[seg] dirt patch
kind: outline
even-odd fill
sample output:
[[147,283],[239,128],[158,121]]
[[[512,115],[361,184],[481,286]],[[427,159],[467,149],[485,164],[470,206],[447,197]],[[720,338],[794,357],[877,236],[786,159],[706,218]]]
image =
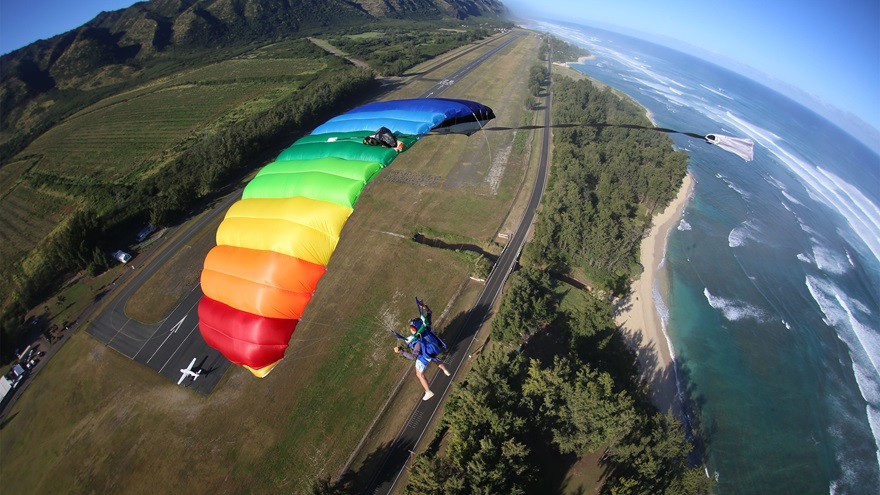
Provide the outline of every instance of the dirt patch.
[[438,188],[443,185],[445,178],[440,176],[410,171],[392,169],[386,171],[380,176],[382,181],[419,186],[419,187]]
[[489,188],[490,194],[494,196],[497,194],[502,179],[513,147],[513,141],[517,133],[513,132],[511,141],[508,145],[500,150],[493,158],[491,167],[490,167],[485,180]]

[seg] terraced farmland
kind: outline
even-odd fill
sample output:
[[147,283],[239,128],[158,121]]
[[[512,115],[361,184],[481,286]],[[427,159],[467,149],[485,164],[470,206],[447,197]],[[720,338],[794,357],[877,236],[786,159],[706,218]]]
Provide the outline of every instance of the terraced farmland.
[[132,186],[150,174],[158,173],[163,166],[203,137],[272,107],[281,100],[300,90],[321,71],[345,63],[319,49],[304,50],[312,44],[301,42],[275,44],[246,54],[241,57],[185,71],[147,83],[138,88],[103,99],[63,121],[35,140],[13,161],[0,168],[0,259],[5,268],[18,261],[51,233],[65,217],[99,191],[104,205],[111,204],[114,188]]
[[52,129],[29,146],[25,153],[42,155],[43,159],[38,166],[39,171],[67,178],[87,178],[91,181],[114,183],[120,181],[133,170],[140,170],[147,161],[159,165],[170,149],[188,137],[195,136],[207,130],[208,126],[225,114],[277,87],[235,83],[219,85],[191,85],[168,87],[92,112],[87,112]]
[[73,200],[56,195],[48,194],[35,190],[26,184],[20,184],[10,190],[5,192],[0,201],[3,205],[0,209],[0,259],[4,266],[11,261],[17,259],[31,249],[50,233],[61,221],[68,214],[76,207]]

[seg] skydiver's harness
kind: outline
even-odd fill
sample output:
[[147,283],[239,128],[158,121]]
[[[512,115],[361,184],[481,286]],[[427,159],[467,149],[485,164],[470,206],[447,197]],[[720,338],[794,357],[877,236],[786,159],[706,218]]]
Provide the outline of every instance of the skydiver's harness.
[[[420,362],[425,365],[432,361],[438,361],[437,356],[448,346],[432,331],[432,312],[429,308],[416,298],[416,301],[419,308],[420,317],[410,320],[409,324],[417,329],[415,333],[406,338],[390,329],[391,332],[406,343],[409,348],[414,349],[416,343],[420,343],[420,350],[416,358]],[[428,311],[422,311],[423,306]]]
[[420,351],[417,357],[419,361],[426,365],[431,361],[435,361],[438,355],[446,348],[446,344],[438,337],[426,323],[423,315],[422,319],[414,319],[409,323],[417,328],[417,332],[406,341],[410,348],[415,348],[416,342],[420,343]]

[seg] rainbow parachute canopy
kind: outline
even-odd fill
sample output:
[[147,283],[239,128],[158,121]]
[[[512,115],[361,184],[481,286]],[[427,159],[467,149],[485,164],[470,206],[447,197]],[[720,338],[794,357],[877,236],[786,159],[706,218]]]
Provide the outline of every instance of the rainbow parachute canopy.
[[204,294],[199,306],[199,327],[204,340],[234,363],[244,366],[259,378],[265,376],[283,357],[293,333],[322,276],[339,239],[343,227],[365,185],[394,160],[398,154],[429,133],[473,133],[495,117],[490,107],[472,101],[445,99],[412,99],[371,103],[332,118],[282,152],[275,161],[264,167],[245,188],[242,198],[231,207],[217,231],[217,244],[206,257],[200,283]]

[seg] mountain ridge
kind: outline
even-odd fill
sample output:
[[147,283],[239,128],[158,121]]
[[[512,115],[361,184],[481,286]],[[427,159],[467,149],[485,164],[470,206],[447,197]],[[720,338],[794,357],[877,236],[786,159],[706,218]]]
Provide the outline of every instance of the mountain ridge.
[[[42,96],[53,90],[83,92],[126,81],[146,65],[185,54],[193,55],[215,49],[246,45],[258,41],[266,42],[388,20],[422,20],[463,19],[482,16],[499,16],[507,12],[499,0],[152,0],[137,3],[125,9],[100,13],[90,21],[75,29],[31,44],[0,57],[0,142],[6,143],[15,137],[27,141],[20,135],[37,133],[48,124]],[[0,157],[4,161],[20,146],[13,143]]]

